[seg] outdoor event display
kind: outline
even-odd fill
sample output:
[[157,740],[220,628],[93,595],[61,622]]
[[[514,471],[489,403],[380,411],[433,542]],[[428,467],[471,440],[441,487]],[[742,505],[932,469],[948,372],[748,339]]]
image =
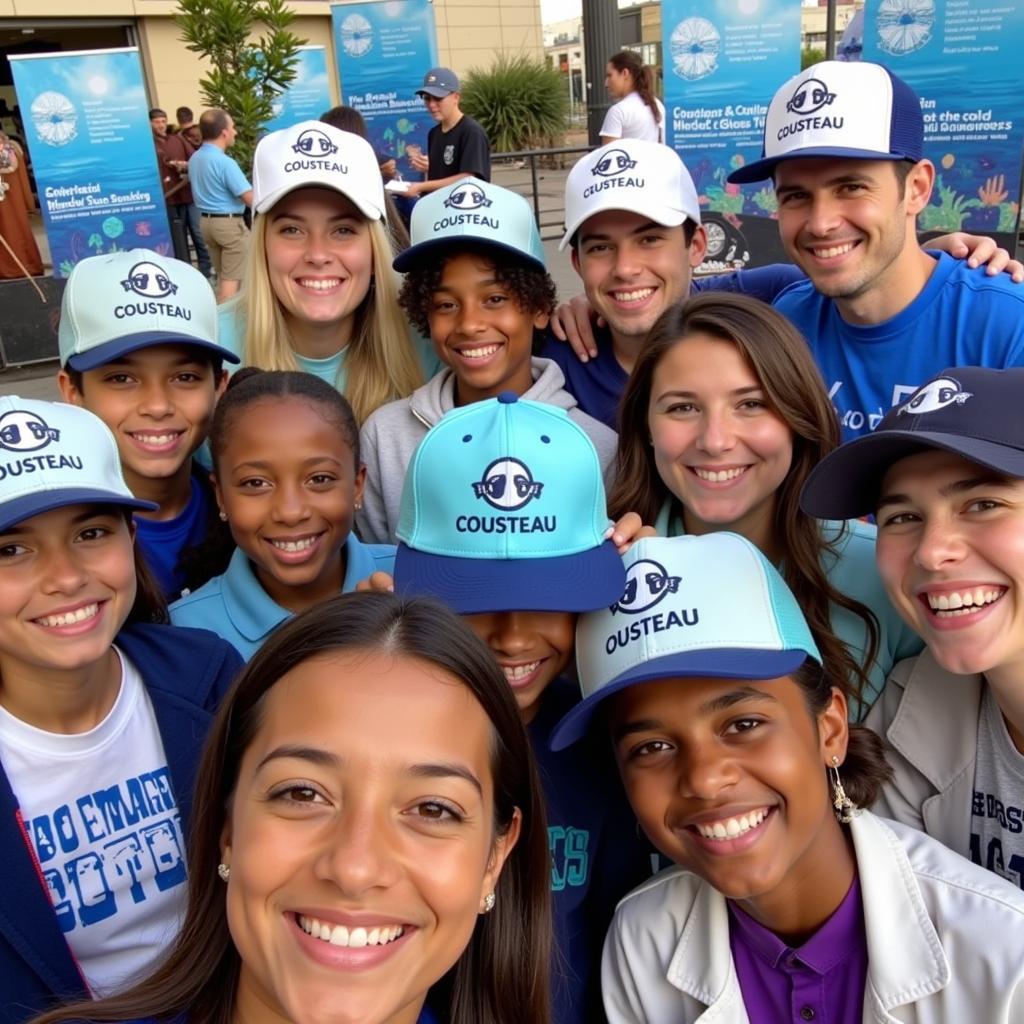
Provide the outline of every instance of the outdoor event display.
[[303,121],[319,119],[320,115],[332,106],[329,77],[325,47],[316,45],[307,45],[299,48],[294,78],[273,103],[273,117],[265,126],[265,132],[281,130]]

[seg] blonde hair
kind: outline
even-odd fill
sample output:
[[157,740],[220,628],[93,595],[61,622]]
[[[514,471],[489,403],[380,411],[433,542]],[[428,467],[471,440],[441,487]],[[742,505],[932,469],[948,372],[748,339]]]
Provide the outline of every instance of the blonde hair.
[[[353,315],[355,320],[345,362],[347,377],[343,392],[361,425],[380,406],[390,401],[407,397],[424,382],[423,369],[409,339],[409,328],[398,303],[399,280],[391,265],[394,256],[390,234],[384,222],[367,220],[374,272],[370,290]],[[254,365],[266,370],[300,370],[290,334],[281,306],[274,293],[267,268],[266,233],[269,220],[266,213],[257,217],[253,226],[248,265],[238,308],[244,319],[243,365]]]

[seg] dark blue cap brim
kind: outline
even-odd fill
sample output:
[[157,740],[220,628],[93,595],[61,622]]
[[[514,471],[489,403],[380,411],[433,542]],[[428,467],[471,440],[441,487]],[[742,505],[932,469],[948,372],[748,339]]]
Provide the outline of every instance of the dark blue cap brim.
[[946,432],[883,430],[856,439],[841,446],[816,465],[808,477],[800,496],[800,507],[806,514],[823,519],[848,519],[876,512],[883,476],[895,462],[905,457],[932,449],[945,450],[1000,473],[1016,478],[1024,478],[1024,450],[990,441]]
[[620,675],[572,708],[558,723],[552,733],[549,745],[551,750],[560,751],[583,738],[590,726],[596,709],[611,696],[639,683],[675,678],[700,677],[757,680],[780,678],[797,671],[810,655],[804,650],[773,651],[727,648],[685,651],[649,660]]
[[49,491],[41,490],[23,497],[0,503],[0,531],[8,529],[33,516],[60,508],[83,504],[117,505],[134,509],[153,511],[160,507],[155,503],[138,499],[129,499],[119,494],[95,488],[72,488]]
[[457,90],[454,89],[445,89],[435,86],[433,87],[425,87],[418,90],[416,94],[421,97],[428,95],[437,99],[443,98]]
[[95,369],[137,350],[163,344],[185,344],[206,350],[225,361],[238,364],[240,360],[239,356],[229,350],[214,343],[199,339],[192,335],[187,335],[169,331],[151,331],[128,335],[113,340],[69,357],[65,365],[78,372],[83,372]]
[[470,614],[512,611],[588,612],[611,606],[622,596],[626,582],[625,569],[620,555],[611,540],[597,548],[567,556],[527,559],[480,559],[428,554],[399,543],[394,566],[395,592],[403,596],[433,596],[460,614]]
[[900,161],[901,160],[920,160],[921,156],[915,157],[905,154],[881,153],[874,151],[860,149],[836,147],[816,147],[803,150],[796,150],[771,158],[764,158],[736,169],[727,176],[727,183],[746,184],[763,181],[771,178],[777,165],[781,163],[797,159],[825,158],[829,157],[851,159]]
[[467,246],[476,249],[492,249],[500,253],[506,253],[547,273],[546,264],[518,247],[487,239],[468,232],[463,235],[448,234],[442,237],[429,239],[410,247],[396,257],[393,262],[393,269],[401,273],[406,273],[423,263],[428,262],[428,258],[442,251],[449,253],[457,249],[460,242],[465,242]]

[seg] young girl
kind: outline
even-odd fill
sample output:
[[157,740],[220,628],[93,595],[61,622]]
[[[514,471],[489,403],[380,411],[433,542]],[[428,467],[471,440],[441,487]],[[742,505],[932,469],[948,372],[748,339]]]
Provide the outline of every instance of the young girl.
[[392,572],[394,547],[362,544],[352,531],[353,518],[362,500],[365,472],[360,460],[358,429],[350,405],[332,386],[308,373],[244,370],[236,375],[215,413],[210,438],[216,499],[230,535],[214,538],[222,557],[236,545],[224,572],[171,606],[171,620],[180,625],[203,625],[231,642],[247,660],[285,619],[336,594],[353,590],[358,582],[377,571]]
[[397,278],[391,269],[392,245],[386,222],[383,185],[373,149],[365,139],[312,120],[265,136],[256,147],[253,184],[255,214],[248,266],[241,297],[221,307],[220,342],[240,354],[245,364],[273,370],[304,370],[320,377],[346,394],[360,424],[383,403],[408,395],[439,367],[428,344],[410,335],[397,303]]
[[881,812],[928,832],[956,851],[1024,888],[1024,815],[1024,688],[1020,666],[1024,645],[1020,610],[1024,557],[1024,423],[1020,414],[1024,371],[965,368],[946,369],[885,417],[874,434],[839,448],[810,476],[801,502],[812,515],[876,514],[879,528],[877,552],[880,572],[896,608],[928,644],[924,653],[897,666],[866,722],[889,740],[895,775],[884,787],[877,806]]
[[95,1005],[79,1004],[36,1021],[169,1019],[196,1024],[287,1024],[547,1024],[547,957],[549,952],[547,834],[537,777],[511,694],[485,648],[452,614],[430,601],[402,602],[389,594],[360,594],[332,599],[283,626],[251,662],[217,718],[199,775],[189,903],[181,937],[157,972],[126,995]]
[[666,311],[653,330],[623,396],[616,484],[608,503],[614,519],[632,510],[664,536],[731,530],[749,538],[781,570],[808,619],[830,675],[855,682],[854,714],[858,717],[873,702],[895,661],[920,651],[920,640],[903,624],[888,600],[874,564],[875,528],[863,522],[818,522],[799,511],[800,489],[813,467],[838,444],[839,432],[834,411],[803,339],[782,316],[747,296],[720,293],[699,296]]
[[863,1021],[955,1024],[967,1020],[1009,1024],[1024,1015],[1024,895],[916,830],[856,810],[871,801],[889,772],[877,735],[848,723],[844,686],[833,686],[797,603],[776,571],[751,543],[733,533],[641,541],[626,556],[628,587],[615,607],[581,618],[576,640],[583,701],[555,730],[556,748],[582,735],[597,711],[612,739],[626,791],[643,829],[659,849],[679,865],[631,893],[619,906],[605,945],[601,982],[609,1024],[678,1024],[713,1019],[724,1024],[771,1024],[793,1020],[859,1024]]
[[208,632],[168,627],[162,596],[135,553],[131,510],[155,506],[133,497],[122,476],[115,441],[98,417],[75,406],[10,397],[0,399],[0,855],[5,869],[0,906],[0,1021],[20,1023],[58,998],[100,996],[117,992],[154,963],[178,928],[185,901],[186,875],[183,838],[190,822],[192,788],[200,747],[215,707],[242,664],[234,649]]
[[635,52],[623,50],[610,57],[606,66],[605,82],[606,90],[614,103],[606,114],[600,132],[602,145],[624,138],[636,138],[658,143],[665,142],[665,107],[655,94],[652,69],[644,64]]
[[363,509],[356,522],[365,540],[395,541],[402,485],[409,460],[424,434],[451,409],[507,392],[565,409],[595,443],[604,470],[613,460],[615,433],[577,409],[575,400],[564,388],[564,376],[553,361],[533,357],[535,340],[546,325],[555,300],[555,287],[545,268],[543,248],[531,207],[519,194],[470,177],[418,200],[411,220],[412,247],[395,260],[395,268],[408,273],[399,298],[414,328],[431,336],[438,356],[447,367],[407,398],[380,409],[363,427],[362,442],[367,470],[367,490]]

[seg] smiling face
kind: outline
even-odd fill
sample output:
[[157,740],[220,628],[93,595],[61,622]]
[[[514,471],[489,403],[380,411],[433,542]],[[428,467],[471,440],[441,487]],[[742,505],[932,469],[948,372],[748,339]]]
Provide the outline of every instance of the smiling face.
[[215,483],[218,503],[226,514],[235,543],[248,555],[265,590],[281,606],[297,612],[340,592],[345,570],[342,551],[351,531],[355,505],[361,500],[366,469],[356,469],[354,456],[339,425],[330,417],[330,411],[302,396],[256,401],[235,413],[225,432],[226,441],[217,461]]
[[353,652],[313,657],[283,676],[265,698],[261,726],[243,758],[223,840],[222,859],[232,868],[226,894],[229,927],[242,961],[237,1008],[239,1019],[321,1024],[415,1024],[428,988],[452,966],[469,942],[486,895],[493,891],[502,865],[518,835],[518,817],[506,835],[495,837],[490,722],[466,686],[437,667],[398,654]]
[[549,322],[546,314],[526,311],[520,307],[521,300],[510,287],[497,279],[493,263],[479,255],[464,253],[447,260],[439,284],[432,297],[428,311],[430,334],[439,357],[452,368],[457,378],[457,398],[460,405],[493,397],[508,389],[522,396],[532,385],[531,361],[534,329],[541,329]]
[[734,343],[697,332],[680,340],[665,354],[653,374],[648,419],[656,467],[664,483],[683,506],[686,530],[697,535],[725,528],[742,534],[764,550],[770,549],[777,492],[792,467],[793,432],[768,403],[763,386]]
[[876,551],[879,569],[891,601],[910,626],[919,633],[942,667],[954,673],[1004,673],[1019,682],[1024,654],[1024,480],[1008,478],[946,451],[934,450],[902,458],[884,476],[877,513],[878,534]]
[[615,210],[594,215],[581,226],[572,253],[572,262],[583,283],[587,298],[595,313],[607,321],[614,335],[626,339],[644,339],[665,308],[689,295],[692,270],[702,262],[706,245],[704,229],[698,227],[689,248],[686,244],[683,226],[667,227],[657,224],[638,214]]
[[369,292],[373,278],[373,255],[368,221],[349,200],[334,190],[310,187],[298,189],[282,198],[266,216],[265,237],[266,259],[270,285],[281,306],[285,321],[299,345],[307,332],[331,329],[337,332],[339,348],[350,340],[356,312]]

